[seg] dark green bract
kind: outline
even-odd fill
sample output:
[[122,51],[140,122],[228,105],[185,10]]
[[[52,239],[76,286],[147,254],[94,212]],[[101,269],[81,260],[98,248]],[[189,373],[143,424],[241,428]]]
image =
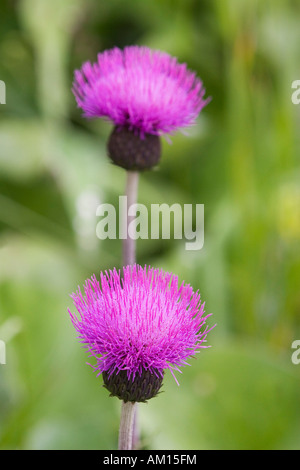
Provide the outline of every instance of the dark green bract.
[[158,135],[146,134],[142,137],[124,127],[122,128],[115,127],[112,132],[108,141],[108,153],[111,160],[117,165],[127,170],[136,171],[142,171],[151,169],[159,163],[161,154],[161,147],[160,138]]
[[102,374],[105,388],[110,392],[110,396],[115,396],[124,401],[125,402],[145,402],[151,398],[155,397],[159,392],[162,386],[163,376],[158,373],[157,375],[147,370],[143,370],[141,375],[137,374],[134,379],[128,379],[126,370],[122,370],[117,373],[115,372],[110,375],[104,371]]

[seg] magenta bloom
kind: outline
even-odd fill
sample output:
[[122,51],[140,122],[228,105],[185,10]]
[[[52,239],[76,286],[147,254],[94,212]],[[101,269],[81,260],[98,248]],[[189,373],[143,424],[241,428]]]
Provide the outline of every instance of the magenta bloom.
[[209,99],[204,99],[205,90],[201,82],[194,73],[188,70],[185,64],[179,64],[175,58],[163,52],[150,49],[146,47],[128,46],[123,51],[116,47],[99,54],[97,62],[93,64],[86,62],[80,70],[75,71],[73,90],[78,105],[84,112],[84,116],[88,118],[99,118],[106,117],[117,126],[125,127],[141,135],[148,134],[160,135],[166,133],[170,133],[180,128],[192,125],[202,108],[208,103]]
[[181,366],[188,365],[187,359],[207,346],[204,345],[209,328],[204,324],[210,315],[204,316],[204,303],[200,303],[200,294],[193,291],[191,286],[183,284],[179,285],[177,277],[162,270],[135,265],[123,268],[123,273],[112,271],[101,273],[101,286],[95,276],[85,282],[84,295],[78,290],[72,297],[80,317],[70,314],[72,322],[78,333],[80,342],[85,345],[89,353],[97,359],[97,363],[94,367],[98,372],[108,375],[126,373],[128,379],[133,381],[146,371],[155,376],[163,376],[164,370],[169,369],[173,375],[174,370],[179,371]]

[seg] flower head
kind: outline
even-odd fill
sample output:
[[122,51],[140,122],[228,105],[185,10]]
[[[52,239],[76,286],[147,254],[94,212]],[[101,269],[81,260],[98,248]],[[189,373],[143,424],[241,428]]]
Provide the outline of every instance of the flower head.
[[84,116],[90,118],[96,117],[100,118],[105,117],[112,121],[115,125],[128,128],[142,135],[147,134],[160,134],[173,132],[179,128],[192,125],[202,108],[208,103],[209,99],[203,99],[205,91],[200,80],[196,77],[195,73],[188,70],[186,64],[179,64],[176,58],[172,57],[166,53],[146,47],[128,46],[121,50],[116,47],[98,54],[98,61],[93,64],[86,62],[80,70],[75,71],[73,90],[78,105],[84,112]]
[[205,90],[200,80],[195,73],[187,69],[186,64],[179,64],[176,58],[157,50],[152,50],[147,47],[129,46],[121,50],[116,47],[98,54],[97,62],[93,64],[89,62],[84,63],[81,70],[76,70],[73,86],[73,91],[78,105],[83,111],[85,118],[105,118],[114,123],[115,127],[109,139],[108,146],[108,153],[112,161],[117,165],[129,170],[148,170],[159,163],[161,150],[159,135],[172,133],[181,128],[193,125],[198,115],[202,109],[211,99],[204,99]]
[[72,297],[80,317],[70,314],[72,322],[79,335],[79,340],[96,359],[97,363],[94,367],[103,377],[105,385],[113,394],[126,401],[144,401],[156,395],[161,386],[164,370],[169,369],[174,376],[173,370],[180,371],[180,367],[187,365],[187,359],[205,347],[204,343],[209,330],[205,323],[209,315],[204,316],[204,303],[200,303],[200,295],[188,285],[178,283],[178,278],[161,270],[134,265],[125,267],[122,274],[115,270],[101,274],[101,286],[95,276],[85,282],[84,296],[79,289]]

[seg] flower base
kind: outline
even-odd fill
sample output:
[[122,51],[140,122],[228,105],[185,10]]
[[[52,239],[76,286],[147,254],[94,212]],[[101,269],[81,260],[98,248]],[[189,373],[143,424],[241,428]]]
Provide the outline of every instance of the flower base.
[[163,377],[160,373],[155,374],[150,372],[149,370],[143,370],[142,375],[136,374],[134,380],[128,378],[126,370],[122,370],[117,373],[115,372],[110,375],[105,371],[102,374],[105,388],[110,392],[110,396],[115,396],[124,401],[125,402],[145,402],[151,398],[155,397],[158,393],[162,385]]
[[148,170],[157,165],[159,162],[161,154],[161,147],[160,138],[158,135],[150,134],[146,134],[142,137],[125,127],[120,128],[116,126],[113,130],[108,141],[108,154],[111,160],[117,165],[127,170],[136,171],[141,171]]

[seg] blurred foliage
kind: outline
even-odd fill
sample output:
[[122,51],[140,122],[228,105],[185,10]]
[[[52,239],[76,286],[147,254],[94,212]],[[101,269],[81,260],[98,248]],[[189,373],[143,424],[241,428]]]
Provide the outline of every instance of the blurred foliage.
[[100,202],[117,203],[125,185],[125,173],[108,162],[105,145],[112,126],[101,120],[85,121],[77,108],[71,90],[74,70],[87,60],[95,60],[97,52],[118,45],[141,44],[167,51],[196,71],[213,99],[187,137],[179,134],[172,137],[172,144],[163,141],[163,156],[159,170],[141,175],[139,201],[149,206],[153,202],[205,204],[205,245],[201,251],[184,251],[184,240],[138,240],[138,261],[171,270],[200,292],[217,325],[208,338],[212,348],[204,351],[180,377],[180,388],[167,374],[163,393],[139,409],[144,446],[151,449],[279,449],[299,449],[300,421],[299,391],[300,367],[291,363],[291,341],[300,338],[300,235],[299,142],[300,108],[291,103],[291,82],[300,78],[300,55],[299,2],[283,0],[112,0],[108,2],[93,0],[2,0],[0,8],[0,79],[6,82],[6,105],[0,105],[0,339],[6,342],[6,365],[0,365],[0,449],[114,449],[117,443],[120,402],[109,398],[92,369],[85,364],[88,358],[77,342],[67,312],[72,303],[69,296],[91,274],[120,264],[121,254],[119,240],[97,240],[95,209]]

